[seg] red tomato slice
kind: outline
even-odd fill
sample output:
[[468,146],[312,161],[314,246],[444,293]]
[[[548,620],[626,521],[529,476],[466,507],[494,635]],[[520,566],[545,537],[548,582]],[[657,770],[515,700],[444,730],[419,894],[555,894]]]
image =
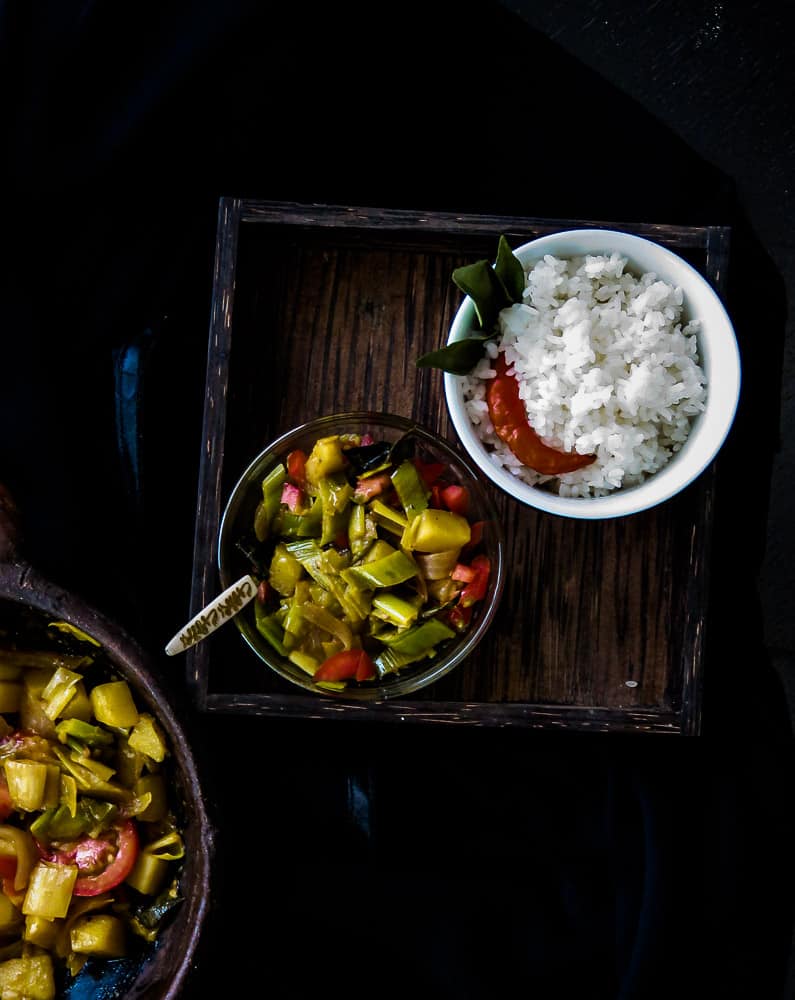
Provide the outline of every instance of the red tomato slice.
[[117,827],[118,839],[116,854],[100,873],[78,876],[73,892],[74,896],[95,896],[112,889],[125,880],[132,870],[137,859],[139,851],[139,842],[136,824],[131,820],[127,820]]
[[470,583],[478,576],[478,570],[461,563],[457,563],[454,568],[451,574],[451,579],[461,582]]
[[303,489],[306,482],[306,466],[307,456],[305,452],[297,448],[289,453],[286,460],[286,464],[288,476],[292,479],[293,483]]
[[421,459],[415,458],[413,461],[425,485],[429,488],[433,486],[438,478],[445,470],[444,464],[433,462],[426,462]]
[[314,681],[340,681],[354,678],[360,681],[370,679],[376,675],[376,669],[374,663],[363,649],[342,650],[327,659],[320,665],[314,675]]
[[484,555],[478,555],[472,561],[470,565],[476,574],[474,579],[465,586],[459,598],[459,602],[462,607],[467,607],[484,598],[486,593],[490,571],[490,560]]
[[59,863],[77,865],[79,872],[73,892],[75,896],[85,897],[98,895],[114,888],[124,881],[131,872],[139,853],[139,840],[136,826],[133,820],[126,820],[108,829],[108,837],[100,838],[83,837],[68,847],[48,849],[39,844],[39,851],[45,859]]
[[447,509],[454,513],[464,516],[466,515],[469,507],[469,493],[466,487],[456,484],[452,484],[445,487],[441,493],[441,499]]

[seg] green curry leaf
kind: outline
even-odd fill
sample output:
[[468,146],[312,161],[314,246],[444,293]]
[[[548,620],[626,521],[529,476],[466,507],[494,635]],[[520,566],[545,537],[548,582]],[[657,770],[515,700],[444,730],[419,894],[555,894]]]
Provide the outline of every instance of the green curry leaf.
[[497,256],[495,266],[495,272],[500,279],[510,299],[510,303],[521,303],[523,299],[523,293],[525,285],[525,276],[523,266],[512,250],[505,236],[501,235],[499,239]]
[[493,265],[486,259],[456,268],[452,274],[452,280],[459,289],[472,299],[479,326],[482,331],[421,356],[416,362],[417,367],[434,367],[456,375],[467,375],[483,355],[483,343],[498,335],[498,318],[501,310],[513,304],[522,302],[525,279],[523,268],[504,235],[500,235],[496,261]]
[[469,373],[483,355],[483,346],[488,337],[475,335],[452,343],[440,349],[427,353],[419,358],[416,363],[418,367],[435,367],[456,375],[465,375]]
[[465,265],[454,270],[451,278],[457,287],[472,299],[475,310],[481,329],[490,332],[496,324],[500,310],[511,304],[511,299],[502,281],[488,260],[479,260],[469,265]]

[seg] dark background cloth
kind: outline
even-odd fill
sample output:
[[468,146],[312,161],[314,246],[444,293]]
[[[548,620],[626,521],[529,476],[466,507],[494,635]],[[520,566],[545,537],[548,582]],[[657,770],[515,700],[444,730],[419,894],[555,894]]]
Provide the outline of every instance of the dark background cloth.
[[[22,508],[26,556],[42,573],[85,596],[136,634],[152,652],[194,743],[218,836],[213,908],[187,994],[199,997],[234,983],[238,995],[308,996],[331,989],[355,996],[501,997],[532,988],[543,998],[784,997],[793,909],[791,732],[783,696],[762,641],[756,578],[764,544],[768,481],[775,444],[786,304],[781,279],[749,224],[733,183],[633,102],[496,4],[415,3],[281,8],[238,0],[211,3],[52,1],[1,8],[3,258],[0,474]],[[703,741],[202,717],[189,704],[176,666],[158,653],[187,613],[217,203],[221,195],[591,220],[732,225],[733,243],[727,298],[741,345],[745,385],[737,421],[721,457],[712,563]]]

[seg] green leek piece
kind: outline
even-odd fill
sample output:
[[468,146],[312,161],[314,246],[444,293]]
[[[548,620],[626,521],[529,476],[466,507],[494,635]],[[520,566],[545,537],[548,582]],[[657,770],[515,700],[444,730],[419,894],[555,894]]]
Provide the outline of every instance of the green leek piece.
[[77,683],[83,679],[81,675],[64,667],[58,667],[41,693],[41,699],[44,703],[44,712],[50,720],[55,720],[63,711],[74,696]]
[[287,656],[287,651],[284,644],[285,640],[285,634],[284,629],[278,618],[278,613],[269,614],[259,602],[254,601],[255,617],[255,626],[260,635],[282,656]]
[[373,596],[373,612],[386,621],[399,627],[407,628],[416,622],[420,609],[409,601],[390,593],[385,593]]
[[379,525],[392,533],[398,536],[402,534],[408,522],[407,518],[398,511],[390,507],[382,501],[376,498],[370,504],[370,510],[375,521]]
[[340,692],[346,689],[347,683],[344,681],[316,681],[316,687],[333,692]]
[[274,467],[264,478],[262,482],[262,497],[256,509],[254,519],[254,530],[255,536],[259,542],[265,541],[270,533],[270,526],[279,508],[283,486],[287,476],[286,468],[281,464]]
[[9,824],[1,824],[0,829],[0,854],[8,856],[15,856],[17,863],[14,878],[14,892],[20,892],[27,885],[30,873],[37,858],[37,851],[32,836],[28,831]]
[[337,538],[345,535],[347,528],[347,516],[345,512],[336,512],[326,513],[325,505],[320,540],[320,545],[327,545],[336,540]]
[[42,804],[44,808],[49,808],[59,805],[61,798],[61,777],[62,773],[60,767],[55,762],[44,762],[47,771],[44,796]]
[[84,681],[80,679],[74,687],[72,696],[60,714],[61,719],[77,719],[88,723],[93,717],[93,712],[89,696]]
[[140,796],[134,795],[125,805],[125,815],[131,817],[138,817],[148,809],[151,804],[152,796],[148,792]]
[[418,567],[410,556],[400,550],[396,550],[390,554],[377,560],[353,566],[343,571],[342,576],[348,582],[362,588],[382,588],[395,586],[412,578],[418,574]]
[[133,789],[134,796],[137,798],[149,795],[149,805],[142,811],[138,813],[138,819],[147,822],[159,822],[167,816],[169,807],[168,798],[168,793],[165,780],[162,774],[156,773],[150,773],[142,776],[136,783]]
[[436,552],[415,554],[415,558],[426,581],[449,580],[460,556],[461,548],[454,548]]
[[126,945],[124,925],[121,919],[115,915],[104,913],[83,915],[75,921],[70,930],[70,945],[73,952],[92,956],[98,958],[120,958],[126,954]]
[[184,843],[181,836],[176,830],[173,830],[145,846],[145,850],[149,853],[164,860],[171,861],[181,860],[185,855],[185,850]]
[[401,545],[404,549],[428,553],[439,552],[462,547],[471,540],[471,526],[466,518],[450,511],[428,508],[422,512],[409,523],[402,536]]
[[145,762],[144,756],[131,748],[126,738],[120,737],[117,744],[115,759],[115,765],[117,769],[117,779],[124,787],[132,788],[140,778],[144,770]]
[[324,608],[308,602],[302,609],[304,618],[312,624],[335,637],[344,649],[351,649],[353,645],[353,633],[350,626],[343,620],[336,617]]
[[323,502],[318,498],[312,501],[308,509],[300,512],[294,512],[287,509],[281,509],[274,518],[273,525],[275,531],[281,536],[292,539],[301,538],[319,538],[322,532],[323,510]]
[[9,796],[14,806],[18,809],[25,812],[32,812],[42,809],[47,781],[47,768],[44,763],[28,760],[6,760],[5,765],[5,772],[8,785]]
[[303,609],[307,603],[306,601],[297,601],[294,594],[294,598],[289,603],[286,614],[283,621],[284,632],[297,639],[303,638],[307,631],[307,623],[303,615]]
[[134,866],[126,880],[127,884],[142,894],[154,896],[159,892],[165,882],[170,866],[169,862],[143,849],[139,854]]
[[52,950],[55,945],[59,925],[52,920],[34,915],[28,915],[25,919],[25,925],[23,933],[23,938],[26,942],[48,951]]
[[48,622],[48,628],[61,632],[79,640],[100,648],[101,643],[93,637],[69,622],[61,621]]
[[372,546],[361,561],[363,563],[368,563],[376,561],[385,557],[398,550],[386,540],[379,538]]
[[375,660],[376,667],[382,676],[425,657],[435,655],[437,646],[440,642],[454,637],[456,633],[436,618],[431,618],[404,631],[400,630],[397,634],[390,637],[381,635],[381,640],[387,647]]
[[53,751],[65,771],[74,778],[78,789],[83,794],[116,802],[130,800],[132,796],[130,790],[115,782],[102,779],[87,767],[73,759],[71,755],[58,746],[54,746]]
[[326,476],[318,482],[318,491],[323,500],[324,507],[335,513],[346,512],[352,500],[354,491],[345,474],[340,472]]
[[367,508],[360,504],[352,504],[347,528],[348,536],[352,554],[355,559],[361,559],[377,539],[377,528],[375,520]]
[[[45,843],[52,839],[75,839],[85,832],[86,827],[82,816],[78,817],[70,815],[69,811],[65,806],[49,807],[40,813],[30,825],[30,833],[39,841]],[[58,824],[53,823],[58,816]]]
[[348,521],[347,510],[353,495],[353,490],[344,475],[329,475],[319,481],[318,486],[319,498],[322,505],[322,529],[320,539],[321,546],[329,544],[341,533],[346,532]]
[[303,568],[300,561],[291,551],[290,544],[280,543],[275,547],[269,570],[268,582],[275,591],[284,596],[288,596],[292,594],[303,573]]
[[23,901],[22,912],[26,915],[34,915],[51,919],[64,918],[67,914],[78,872],[77,866],[56,864],[40,861],[35,866],[31,872],[27,891]]
[[412,655],[399,653],[388,647],[387,647],[376,657],[374,661],[379,677],[383,678],[389,674],[398,672],[400,669],[426,657],[434,655],[432,650],[429,654]]
[[19,680],[22,676],[23,668],[21,664],[5,664],[2,659],[3,651],[0,651],[0,680],[7,681]]
[[107,765],[102,761],[84,753],[84,752],[72,750],[71,757],[73,761],[90,771],[101,781],[109,781],[116,773],[115,769]]
[[[78,811],[80,815],[85,816],[86,828],[85,832],[95,838],[118,818],[120,811],[119,806],[111,802],[86,797],[81,800],[81,806]],[[128,808],[125,803],[125,814]],[[56,817],[56,823],[60,817]]]
[[423,510],[427,508],[430,493],[420,475],[415,464],[409,460],[405,460],[391,473],[391,478],[399,499],[404,509],[406,517],[409,522]]
[[26,954],[3,961],[0,965],[0,995],[4,998],[25,998],[25,1000],[55,1000],[56,990],[53,963],[49,954],[45,952],[38,954]]
[[62,773],[60,777],[59,804],[67,808],[72,816],[76,815],[77,805],[77,784],[75,778],[71,775]]
[[114,735],[98,726],[92,725],[79,719],[71,718],[59,722],[56,726],[56,732],[59,740],[65,744],[71,738],[87,746],[94,747],[108,747],[114,745]]
[[306,673],[312,677],[320,665],[319,659],[299,650],[292,650],[288,655],[288,659]]
[[150,713],[140,713],[139,719],[128,736],[128,745],[134,750],[159,763],[164,760],[167,752],[166,737],[156,719]]
[[332,556],[320,547],[314,539],[301,542],[288,543],[287,548],[300,563],[309,575],[338,601],[345,616],[352,622],[361,621],[363,602],[359,593],[355,590],[348,587],[335,567]]
[[338,574],[344,569],[351,565],[351,557],[349,552],[345,551],[340,551],[333,547],[329,547],[324,552],[328,564],[334,573]]
[[60,840],[74,840],[84,834],[95,835],[110,824],[116,817],[119,811],[117,806],[109,802],[86,797],[80,799],[74,813],[64,804],[48,809],[41,813],[31,825],[30,830],[37,839],[45,841]]
[[326,608],[337,614],[342,614],[342,610],[335,596],[322,586],[316,582],[312,581],[309,588],[309,600],[318,605]]
[[118,729],[129,729],[137,723],[139,715],[130,688],[126,681],[120,680],[97,685],[90,691],[90,699],[95,718],[100,723]]
[[58,667],[51,676],[48,682],[42,690],[40,696],[42,700],[46,701],[55,696],[65,686],[72,687],[83,677],[80,674],[65,667]]

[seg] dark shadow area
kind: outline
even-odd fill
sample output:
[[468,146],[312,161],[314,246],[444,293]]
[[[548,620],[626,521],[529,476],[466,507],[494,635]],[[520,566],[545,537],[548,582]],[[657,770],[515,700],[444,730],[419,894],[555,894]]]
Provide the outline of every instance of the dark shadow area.
[[[219,835],[214,910],[189,997],[248,981],[276,996],[315,996],[319,990],[391,997],[419,991],[462,1000],[508,996],[530,988],[544,998],[783,997],[793,911],[791,730],[784,695],[764,647],[756,580],[763,552],[771,465],[776,445],[786,304],[782,279],[740,207],[733,182],[633,101],[497,4],[404,3],[388,17],[375,5],[278,10],[256,3],[54,3],[4,6],[0,31],[5,154],[0,170],[4,198],[3,327],[0,472],[23,512],[26,556],[44,573],[117,617],[155,653],[184,618],[190,575],[216,213],[220,195],[609,221],[731,225],[733,233],[727,304],[735,320],[745,372],[741,408],[720,461],[711,573],[703,740],[545,736],[534,732],[402,728],[200,717],[190,719]],[[117,436],[122,409],[132,429],[121,450]],[[178,664],[162,663],[169,684],[179,688]],[[734,489],[746,476],[751,455],[754,489]],[[630,151],[613,140],[625,128],[632,134]],[[263,394],[278,393],[262,372]]]

